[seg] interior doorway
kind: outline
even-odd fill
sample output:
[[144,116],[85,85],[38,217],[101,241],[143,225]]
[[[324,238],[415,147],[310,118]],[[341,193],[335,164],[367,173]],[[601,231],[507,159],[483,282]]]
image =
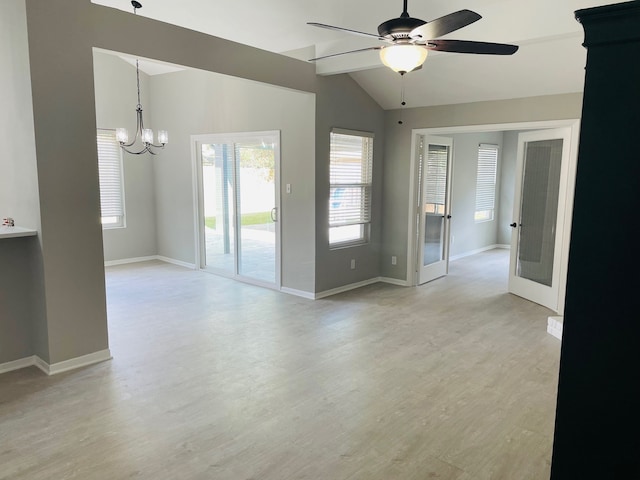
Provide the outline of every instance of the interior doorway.
[[[556,256],[557,262],[557,290],[554,304],[544,303],[528,294],[522,295],[529,300],[547,306],[556,312],[562,312],[564,308],[564,293],[566,285],[566,270],[568,255],[572,203],[577,151],[579,120],[572,120],[480,125],[476,126],[421,129],[413,129],[412,134],[412,152],[409,217],[407,250],[408,254],[407,285],[417,285],[421,283],[421,271],[423,260],[420,248],[423,241],[421,226],[422,206],[419,207],[422,193],[421,165],[424,161],[420,156],[420,142],[428,136],[455,138],[468,134],[505,133],[516,139],[519,132],[565,128],[567,133],[567,159],[562,163],[565,174],[562,179],[561,200],[557,207],[557,219],[558,223]],[[456,199],[466,191],[475,190],[475,170],[471,172],[468,164],[465,172],[454,166],[451,176],[450,201],[450,235],[446,260],[453,259],[458,255],[462,244],[469,235],[469,231],[459,228],[461,213]],[[490,245],[486,248],[510,248],[512,210],[510,206],[508,211],[496,212],[493,227],[487,222],[482,228],[497,228],[502,239],[497,245]],[[511,200],[514,204],[518,202],[515,198],[515,180],[512,185],[500,194],[511,196]],[[453,143],[454,158],[453,163],[457,161],[460,145],[455,139]],[[462,217],[473,218],[473,212],[464,211]],[[509,269],[512,273],[517,266],[510,261]],[[467,251],[469,255],[483,250]],[[464,180],[466,175],[474,178]],[[509,172],[515,179],[515,172]]]
[[195,156],[197,183],[196,193],[198,267],[203,270],[276,289],[280,289],[279,169],[280,136],[278,131],[203,135],[192,137]]

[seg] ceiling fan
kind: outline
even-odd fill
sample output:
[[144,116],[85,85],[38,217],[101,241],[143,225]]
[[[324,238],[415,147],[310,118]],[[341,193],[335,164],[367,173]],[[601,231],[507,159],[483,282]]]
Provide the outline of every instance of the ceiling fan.
[[307,22],[313,26],[358,35],[386,42],[390,45],[376,46],[317,57],[308,61],[315,61],[346,54],[374,50],[379,50],[381,59],[384,64],[401,75],[420,68],[426,59],[429,50],[457,53],[486,54],[493,55],[510,55],[518,51],[518,46],[498,43],[445,39],[441,40],[437,38],[457,30],[477,21],[482,18],[478,13],[468,10],[461,10],[438,18],[429,22],[416,18],[410,17],[407,11],[408,0],[403,0],[403,11],[400,17],[388,20],[378,25],[378,35],[314,22]]

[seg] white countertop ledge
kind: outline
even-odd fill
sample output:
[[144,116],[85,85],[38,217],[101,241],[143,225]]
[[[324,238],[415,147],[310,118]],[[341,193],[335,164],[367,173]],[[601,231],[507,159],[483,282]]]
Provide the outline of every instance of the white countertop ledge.
[[17,226],[11,227],[4,226],[0,226],[0,239],[9,238],[23,237],[30,236],[37,236],[37,230],[29,229]]

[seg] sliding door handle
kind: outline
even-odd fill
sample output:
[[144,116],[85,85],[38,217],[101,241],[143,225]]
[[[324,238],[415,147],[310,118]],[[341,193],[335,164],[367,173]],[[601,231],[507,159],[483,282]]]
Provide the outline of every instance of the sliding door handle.
[[278,221],[277,220],[277,209],[275,206],[271,211],[271,220],[274,222]]

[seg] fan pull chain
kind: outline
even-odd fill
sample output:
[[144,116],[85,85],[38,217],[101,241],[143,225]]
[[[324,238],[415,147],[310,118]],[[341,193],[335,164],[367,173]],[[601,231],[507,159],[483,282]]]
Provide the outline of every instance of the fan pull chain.
[[402,121],[404,108],[406,104],[405,99],[405,91],[404,76],[404,72],[402,72],[401,75],[401,106],[400,119],[397,123],[401,125],[403,124],[403,119]]

